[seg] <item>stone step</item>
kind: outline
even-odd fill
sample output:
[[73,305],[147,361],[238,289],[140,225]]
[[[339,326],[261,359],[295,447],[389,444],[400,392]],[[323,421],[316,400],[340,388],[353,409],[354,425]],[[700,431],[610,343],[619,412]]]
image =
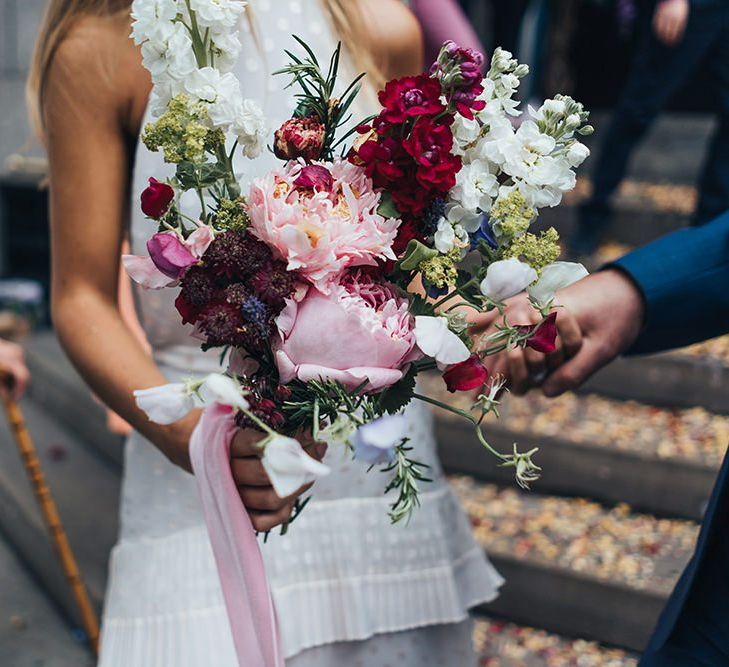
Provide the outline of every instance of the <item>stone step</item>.
[[[584,496],[608,503],[626,502],[640,510],[666,516],[700,520],[729,440],[729,418],[699,408],[666,410],[633,402],[616,401],[598,396],[568,394],[555,399],[547,399],[534,392],[525,397],[505,396],[502,402],[500,419],[490,418],[484,422],[483,428],[489,442],[500,451],[509,452],[515,442],[522,451],[539,446],[535,460],[542,468],[541,478],[532,485],[539,492],[571,496]],[[441,461],[447,470],[473,475],[480,480],[513,485],[513,469],[497,467],[492,456],[483,450],[468,422],[443,410],[436,410]],[[426,384],[428,394],[461,409],[468,409],[471,399],[464,395],[450,395],[442,389],[440,378],[434,378]]]
[[122,438],[111,434],[107,429],[105,411],[101,404],[94,400],[87,386],[74,368],[61,348],[53,331],[42,331],[34,335],[24,342],[27,363],[31,372],[32,380],[28,392],[33,401],[42,406],[51,416],[100,452],[113,463],[121,466],[123,454]]
[[[117,539],[119,471],[95,451],[80,440],[77,434],[55,420],[31,399],[25,399],[22,405],[30,433],[35,443],[45,477],[59,511],[63,525],[94,604],[100,610],[105,588],[107,563],[110,550]],[[80,621],[75,605],[41,516],[38,505],[7,424],[3,419],[0,428],[0,528],[21,559],[61,609],[79,626]]]
[[517,625],[497,618],[477,617],[474,623],[474,645],[482,667],[635,667],[638,658],[635,654],[619,649],[607,647],[595,642],[566,637],[535,628]]
[[22,564],[7,542],[0,538],[0,638],[0,664],[9,667],[91,667],[93,660],[78,630],[69,625]]
[[696,524],[688,521],[657,519],[649,515],[632,513],[625,504],[607,508],[588,500],[553,497],[479,482],[467,476],[451,476],[451,483],[469,515],[477,538],[506,580],[499,599],[483,607],[484,613],[503,617],[520,624],[538,627],[563,635],[585,638],[635,651],[643,648],[672,587],[691,554],[698,530]]

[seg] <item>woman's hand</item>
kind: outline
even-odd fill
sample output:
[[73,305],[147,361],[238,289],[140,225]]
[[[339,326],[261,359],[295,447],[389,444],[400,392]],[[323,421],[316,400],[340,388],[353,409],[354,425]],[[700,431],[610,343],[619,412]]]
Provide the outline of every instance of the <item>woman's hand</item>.
[[[261,462],[262,451],[258,444],[264,436],[261,432],[246,428],[238,430],[231,444],[231,470],[242,501],[251,518],[254,527],[257,531],[266,532],[285,522],[290,518],[297,498],[311,487],[313,482],[303,486],[290,496],[282,499],[277,495]],[[321,460],[327,449],[326,443],[315,441],[309,433],[300,433],[297,438],[306,452],[315,459]]]
[[0,385],[0,394],[4,396],[10,395],[15,400],[19,400],[22,396],[30,379],[30,374],[25,363],[24,353],[22,348],[18,345],[9,341],[0,340],[0,370],[5,376],[4,380]]
[[688,20],[690,8],[689,5],[689,0],[661,0],[656,7],[653,19],[653,28],[656,36],[664,45],[671,47],[677,45],[682,39]]

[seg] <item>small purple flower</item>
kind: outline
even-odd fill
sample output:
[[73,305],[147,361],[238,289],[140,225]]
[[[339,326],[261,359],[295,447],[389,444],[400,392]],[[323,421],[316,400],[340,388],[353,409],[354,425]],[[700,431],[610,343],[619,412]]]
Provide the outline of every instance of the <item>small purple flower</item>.
[[360,427],[353,436],[352,441],[355,459],[360,460],[371,465],[382,464],[389,464],[394,460],[395,448],[408,438],[408,424],[406,418],[401,414],[387,415]]

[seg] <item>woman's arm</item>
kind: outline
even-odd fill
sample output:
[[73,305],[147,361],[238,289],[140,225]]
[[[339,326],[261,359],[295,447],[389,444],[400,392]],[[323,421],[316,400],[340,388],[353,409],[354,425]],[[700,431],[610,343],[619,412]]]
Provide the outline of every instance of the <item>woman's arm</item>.
[[165,383],[165,378],[121,318],[117,303],[119,262],[129,185],[130,159],[125,113],[132,98],[128,75],[118,73],[126,63],[123,52],[115,52],[108,43],[111,38],[124,50],[126,46],[102,27],[81,27],[61,44],[51,66],[44,101],[47,145],[50,167],[50,211],[53,261],[52,274],[52,313],[58,335],[68,355],[92,388],[105,403],[155,444],[176,464],[189,469],[187,442],[197,416],[193,415],[170,426],[153,425],[135,405],[132,391]]

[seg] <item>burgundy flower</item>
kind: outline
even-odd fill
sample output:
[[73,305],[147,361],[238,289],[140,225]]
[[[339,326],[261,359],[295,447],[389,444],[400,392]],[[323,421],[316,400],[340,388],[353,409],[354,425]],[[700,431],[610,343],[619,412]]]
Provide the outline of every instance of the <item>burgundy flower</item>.
[[428,118],[421,118],[414,126],[411,133],[403,142],[403,147],[408,154],[412,156],[418,167],[416,177],[422,187],[442,193],[446,193],[454,187],[456,182],[456,176],[462,165],[461,157],[452,154],[453,138],[450,126],[442,123],[437,123]]
[[469,119],[473,119],[473,112],[482,110],[485,106],[485,101],[476,99],[483,91],[482,82],[483,78],[484,56],[479,52],[469,48],[462,48],[448,39],[443,45],[437,60],[431,67],[430,74],[440,80],[445,95],[453,103],[460,114]]
[[170,204],[174,198],[174,190],[170,185],[160,182],[154,178],[149,178],[149,186],[141,193],[141,207],[143,212],[151,218],[158,219],[166,213]]
[[200,308],[193,305],[185,298],[182,291],[177,297],[174,304],[179,314],[181,315],[183,324],[194,324],[197,322],[200,312]]
[[325,138],[325,128],[316,115],[312,115],[301,118],[293,118],[284,122],[274,135],[274,152],[279,159],[288,160],[296,159],[300,157],[308,161],[317,160],[321,155]]
[[298,176],[294,181],[294,185],[298,188],[306,189],[309,188],[320,191],[325,191],[329,192],[333,189],[334,181],[331,173],[327,168],[322,165],[305,165],[302,169]]
[[286,270],[285,264],[278,262],[272,262],[261,268],[251,279],[251,285],[255,292],[262,300],[270,305],[278,308],[282,308],[284,304],[284,300],[290,296],[294,290],[294,282],[293,275]]
[[210,304],[200,312],[195,325],[206,341],[203,346],[206,350],[211,347],[231,345],[244,347],[247,342],[241,330],[243,323],[240,309],[234,305],[226,302],[221,302]]
[[233,229],[217,234],[202,258],[204,265],[209,268],[213,275],[218,278],[244,278],[254,274],[272,258],[271,250],[265,244],[248,234],[243,234]]
[[188,269],[181,281],[181,297],[189,304],[197,308],[201,308],[213,300],[213,296],[216,290],[216,287],[209,272],[206,267],[196,265]]
[[[557,328],[556,324],[557,312],[552,312],[541,322],[533,333],[526,342],[526,346],[540,352],[547,354],[554,352],[556,348],[556,344]],[[519,325],[517,327],[521,333],[527,333],[533,329],[533,325]]]
[[486,367],[482,363],[478,355],[474,354],[465,361],[451,366],[444,372],[443,377],[449,392],[453,393],[457,391],[466,391],[476,389],[484,385],[487,381],[489,377],[489,373]]
[[146,244],[150,257],[159,271],[173,279],[179,279],[184,273],[186,269],[200,261],[192,253],[175,232],[161,232],[152,236]]
[[388,82],[383,90],[379,94],[379,100],[384,108],[380,118],[390,123],[403,123],[409,118],[420,116],[430,116],[440,114],[445,108],[440,99],[441,95],[441,86],[437,80],[423,74],[424,75],[406,77]]

